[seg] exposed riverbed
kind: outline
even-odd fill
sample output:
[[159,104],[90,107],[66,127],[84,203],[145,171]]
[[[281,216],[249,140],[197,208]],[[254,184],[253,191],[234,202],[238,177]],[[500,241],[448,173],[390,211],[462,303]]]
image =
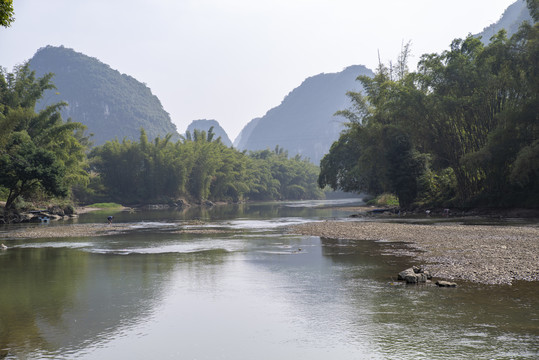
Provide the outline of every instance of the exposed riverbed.
[[433,276],[453,280],[465,280],[488,284],[510,284],[516,280],[539,281],[539,226],[525,226],[465,225],[441,223],[429,225],[357,221],[327,221],[298,225],[291,228],[289,232],[328,238],[343,239],[406,242],[411,252],[399,248],[392,253],[412,255],[425,265]]

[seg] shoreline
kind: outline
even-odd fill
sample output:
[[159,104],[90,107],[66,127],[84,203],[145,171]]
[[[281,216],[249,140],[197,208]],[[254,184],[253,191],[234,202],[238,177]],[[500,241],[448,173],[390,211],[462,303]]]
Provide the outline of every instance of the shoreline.
[[[484,284],[510,284],[514,281],[539,281],[539,225],[464,225],[451,222],[423,224],[384,222],[383,215],[368,219],[340,221],[336,220],[295,225],[287,228],[287,233],[355,241],[382,241],[404,243],[403,247],[394,248],[385,253],[398,256],[411,256],[414,260],[413,265],[420,265],[436,278],[457,281],[468,281]],[[33,227],[4,232],[0,232],[0,239],[6,240],[75,237],[106,236],[133,231],[132,227],[120,223],[104,224],[75,224],[60,226]],[[79,214],[102,209],[84,207],[76,209]],[[182,229],[181,232],[204,233],[209,230]],[[372,209],[372,207],[355,207],[352,211]],[[395,269],[397,273],[403,269]]]
[[[393,223],[373,221],[325,221],[292,226],[288,228],[288,233],[323,237],[333,239],[360,241],[368,240],[373,241],[401,242],[405,244],[405,249],[389,250],[390,254],[398,256],[406,255],[410,256],[435,277],[455,281],[467,281],[491,285],[510,284],[514,281],[539,281],[539,227],[531,225],[513,226],[483,225],[437,224],[428,225]],[[396,273],[402,270],[396,268]]]

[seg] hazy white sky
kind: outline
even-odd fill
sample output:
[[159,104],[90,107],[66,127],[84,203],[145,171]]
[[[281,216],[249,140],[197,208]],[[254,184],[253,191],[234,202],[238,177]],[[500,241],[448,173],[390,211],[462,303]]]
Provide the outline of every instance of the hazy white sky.
[[13,66],[31,58],[38,48],[48,45],[62,45],[96,58],[116,69],[146,83],[159,98],[181,133],[193,119],[217,119],[233,140],[249,120],[264,115],[307,77],[322,73],[337,72],[350,65],[362,64],[374,70],[378,62],[378,49],[383,62],[396,58],[403,42],[411,40],[413,57],[410,63],[413,68],[421,54],[446,50],[453,39],[475,33],[499,19],[503,12],[514,0],[199,0],[14,0],[15,21],[10,28],[0,28],[0,65],[11,71]]

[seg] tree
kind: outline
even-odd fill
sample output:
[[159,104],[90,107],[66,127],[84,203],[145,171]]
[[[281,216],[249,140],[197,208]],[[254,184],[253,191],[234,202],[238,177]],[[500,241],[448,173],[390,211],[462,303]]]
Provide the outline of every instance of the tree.
[[24,196],[39,189],[52,196],[67,196],[67,188],[63,179],[65,175],[65,168],[52,152],[38,147],[33,142],[25,131],[13,133],[7,145],[0,155],[0,183],[9,190],[5,208],[6,213],[11,209],[16,199],[20,196]]
[[13,0],[0,0],[0,26],[7,27],[9,27],[11,24],[15,19],[14,17]]
[[89,176],[85,170],[85,152],[88,139],[84,134],[85,127],[79,123],[69,121],[64,122],[60,115],[60,110],[65,104],[61,103],[52,105],[36,113],[34,109],[37,101],[42,97],[44,91],[55,87],[49,82],[53,74],[48,74],[39,79],[35,79],[35,73],[29,69],[29,65],[25,64],[15,68],[14,73],[7,73],[3,70],[0,71],[0,137],[0,154],[2,158],[1,167],[0,186],[6,188],[8,193],[5,211],[9,211],[18,197],[32,194],[41,191],[48,195],[65,196],[70,186],[76,183],[85,184]]
[[423,109],[422,100],[424,93],[416,88],[415,75],[408,72],[407,61],[410,52],[408,43],[403,49],[396,64],[387,66],[380,64],[373,78],[362,76],[357,77],[363,86],[365,94],[350,92],[348,94],[352,104],[351,108],[335,113],[348,119],[348,127],[331,147],[329,154],[322,159],[320,175],[318,181],[321,187],[328,185],[335,190],[362,192],[378,195],[384,192],[390,192],[397,195],[401,206],[409,206],[417,195],[417,178],[422,174],[422,164],[416,150],[416,145],[413,140],[418,138],[416,124]]

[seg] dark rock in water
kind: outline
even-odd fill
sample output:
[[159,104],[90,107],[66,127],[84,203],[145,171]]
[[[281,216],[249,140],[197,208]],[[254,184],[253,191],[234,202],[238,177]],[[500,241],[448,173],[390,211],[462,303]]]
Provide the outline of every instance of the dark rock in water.
[[399,273],[398,276],[398,280],[405,280],[406,275],[407,276],[411,276],[415,275],[413,268],[409,268],[409,269],[404,270]]
[[452,282],[445,281],[439,280],[440,281],[436,281],[436,285],[440,287],[456,287],[457,285],[456,283]]
[[203,202],[203,205],[209,207],[211,207],[215,205],[212,201],[207,200]]

